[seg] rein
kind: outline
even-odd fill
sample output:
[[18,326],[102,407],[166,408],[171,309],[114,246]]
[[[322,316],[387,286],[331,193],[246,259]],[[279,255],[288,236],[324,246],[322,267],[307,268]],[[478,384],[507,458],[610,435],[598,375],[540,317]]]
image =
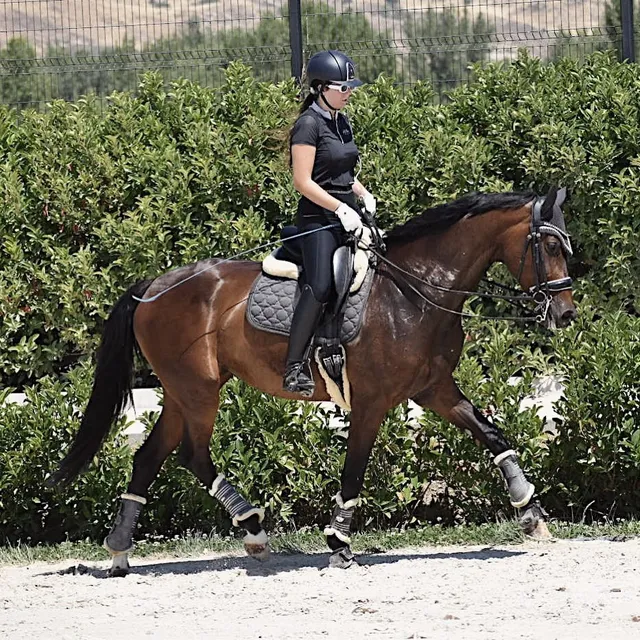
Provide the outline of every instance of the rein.
[[[513,296],[472,291],[452,289],[431,283],[411,273],[389,260],[375,249],[369,249],[377,258],[402,274],[410,277],[416,281],[438,291],[468,296],[472,296],[497,300],[505,300],[516,304],[520,302],[536,302],[536,316],[488,316],[459,311],[437,304],[404,278],[401,277],[405,285],[424,301],[435,308],[460,317],[477,318],[492,320],[503,320],[527,322],[542,322],[546,316],[551,299],[539,301],[536,297],[525,293]],[[544,307],[544,314],[542,314],[542,307]]]
[[166,288],[153,296],[146,298],[142,298],[132,295],[133,299],[140,303],[149,303],[156,300],[171,290],[183,284],[189,280],[198,276],[205,272],[226,262],[229,262],[250,253],[287,242],[291,240],[324,230],[341,226],[337,223],[328,225],[309,231],[299,233],[284,239],[275,240],[264,244],[238,253],[228,258],[220,260],[209,266],[196,272]]
[[[529,247],[531,246],[537,283],[527,291],[513,295],[506,295],[448,288],[425,280],[399,266],[385,257],[384,253],[386,249],[382,235],[371,215],[363,213],[364,223],[371,229],[373,243],[366,249],[401,275],[400,278],[405,285],[426,303],[433,307],[456,316],[492,320],[503,320],[523,322],[543,322],[547,316],[553,293],[571,289],[573,280],[569,277],[549,281],[547,278],[541,246],[542,232],[559,237],[565,250],[571,254],[571,247],[565,230],[542,218],[542,208],[545,198],[538,198],[532,208],[530,231],[526,238],[520,262],[518,281],[522,274]],[[437,304],[413,285],[404,276],[408,277],[434,290],[446,293],[496,300],[504,300],[526,310],[524,303],[535,303],[534,316],[488,316],[459,311]],[[299,233],[284,239],[278,239],[246,250],[208,266],[173,284],[151,297],[141,298],[132,295],[133,299],[140,303],[151,303],[173,289],[215,267],[251,253],[330,228],[340,227],[340,224],[330,224],[308,231]],[[484,279],[484,281],[508,291],[518,291],[512,287]]]

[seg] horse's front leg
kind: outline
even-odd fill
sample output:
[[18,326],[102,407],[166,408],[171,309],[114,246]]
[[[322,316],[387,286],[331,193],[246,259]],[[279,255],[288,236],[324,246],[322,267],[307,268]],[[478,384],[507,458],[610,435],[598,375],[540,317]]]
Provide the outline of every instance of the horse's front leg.
[[446,382],[431,387],[413,397],[412,400],[424,407],[432,409],[461,429],[471,432],[475,439],[484,445],[494,457],[494,462],[501,471],[507,486],[511,504],[520,512],[520,524],[525,534],[535,538],[542,539],[551,537],[545,521],[545,512],[535,494],[535,487],[526,477],[520,466],[515,452],[500,429],[481,414],[478,410],[462,393],[450,377]]
[[359,501],[359,495],[363,485],[366,468],[380,426],[388,408],[387,404],[373,402],[355,405],[352,409],[346,456],[341,478],[341,490],[335,497],[336,503],[330,523],[324,530],[328,545],[333,552],[330,559],[330,567],[348,568],[355,559],[350,547],[351,540],[350,533],[352,518]]

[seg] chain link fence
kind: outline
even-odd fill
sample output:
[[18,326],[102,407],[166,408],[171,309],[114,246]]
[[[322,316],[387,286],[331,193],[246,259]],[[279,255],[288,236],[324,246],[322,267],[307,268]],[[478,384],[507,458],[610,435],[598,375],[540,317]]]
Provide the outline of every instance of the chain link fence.
[[547,61],[564,56],[580,57],[600,49],[615,49],[632,60],[633,0],[291,0],[283,2],[259,0],[0,0],[0,89],[2,102],[18,107],[40,107],[55,98],[74,100],[87,92],[105,96],[116,90],[135,89],[141,71],[157,69],[169,80],[185,77],[206,85],[220,84],[227,63],[238,58],[251,65],[260,80],[279,81],[299,73],[302,62],[318,49],[335,48],[348,52],[355,60],[362,78],[372,81],[380,72],[392,76],[404,87],[421,80],[431,80],[438,96],[468,77],[471,63],[514,59],[520,47]]

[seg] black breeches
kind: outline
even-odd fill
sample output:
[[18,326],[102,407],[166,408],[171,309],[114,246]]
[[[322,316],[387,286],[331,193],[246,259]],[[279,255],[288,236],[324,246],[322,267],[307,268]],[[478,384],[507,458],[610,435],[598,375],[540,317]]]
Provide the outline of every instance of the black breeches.
[[[305,283],[311,287],[314,296],[318,302],[327,303],[331,298],[333,291],[332,257],[335,251],[341,243],[338,230],[330,229],[324,229],[302,237],[302,244],[303,262]],[[323,227],[315,222],[304,226],[300,231],[309,231]]]

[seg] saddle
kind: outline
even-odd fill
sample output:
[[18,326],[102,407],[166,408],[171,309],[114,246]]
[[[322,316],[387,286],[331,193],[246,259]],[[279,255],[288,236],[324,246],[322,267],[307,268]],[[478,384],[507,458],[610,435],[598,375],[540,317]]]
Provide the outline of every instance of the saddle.
[[[335,297],[325,309],[323,316],[312,340],[313,354],[328,391],[334,401],[344,408],[350,408],[349,385],[346,373],[346,353],[343,345],[355,340],[360,330],[364,311],[373,280],[373,272],[366,251],[342,245],[335,251],[332,262]],[[282,245],[268,256],[262,263],[263,272],[256,280],[249,295],[246,314],[248,322],[257,329],[288,336],[294,309],[304,282],[304,272],[302,268],[302,249],[297,226],[288,226],[281,231]],[[362,246],[367,246],[363,236]]]
[[[294,224],[283,228],[280,233],[283,244],[263,260],[262,265],[263,273],[278,277],[298,280],[302,269],[302,253],[301,240],[298,229]],[[354,254],[351,249],[351,266],[347,254],[348,246],[343,246],[338,248],[333,260],[334,281],[338,290],[338,281],[343,282],[348,279],[350,283],[349,294],[357,291],[362,285],[369,267],[369,258],[363,249],[357,248]],[[364,228],[361,244],[365,246],[369,245],[371,233],[369,229]],[[350,275],[353,271],[353,280]]]

